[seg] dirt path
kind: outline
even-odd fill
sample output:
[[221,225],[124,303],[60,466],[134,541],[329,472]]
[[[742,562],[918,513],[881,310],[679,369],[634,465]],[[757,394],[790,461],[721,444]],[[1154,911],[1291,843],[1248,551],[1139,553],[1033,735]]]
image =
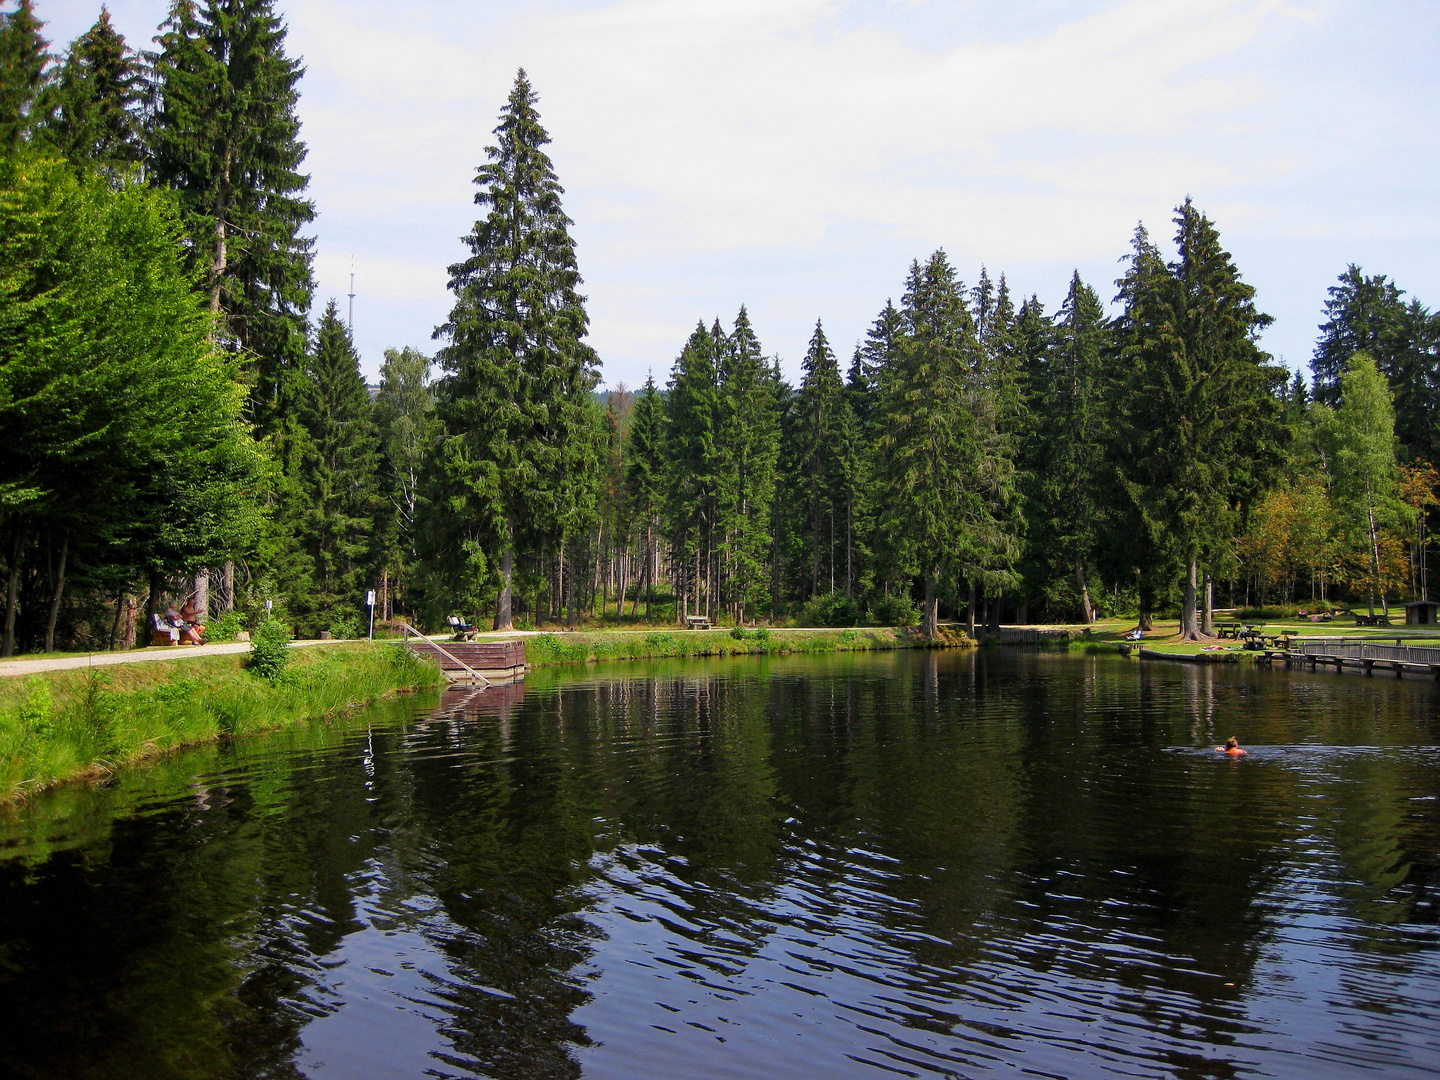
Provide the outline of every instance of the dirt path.
[[[0,678],[71,669],[108,666],[123,664],[182,660],[247,652],[251,646],[243,641],[192,646],[157,647],[127,652],[103,652],[55,658],[26,660],[22,658],[0,661]],[[329,641],[302,641],[290,643],[292,648],[337,643]]]

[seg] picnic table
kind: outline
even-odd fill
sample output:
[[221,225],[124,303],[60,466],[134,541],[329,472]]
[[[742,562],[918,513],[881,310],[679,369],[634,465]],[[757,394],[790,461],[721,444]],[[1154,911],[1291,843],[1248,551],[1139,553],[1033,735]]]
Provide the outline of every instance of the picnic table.
[[688,615],[686,618],[689,629],[695,630],[710,629],[712,625],[710,618],[705,615]]
[[1243,625],[1238,621],[1223,621],[1215,623],[1217,636],[1223,639],[1228,638],[1233,639],[1238,637]]
[[1389,617],[1383,614],[1377,615],[1363,615],[1358,613],[1354,615],[1355,625],[1369,627],[1390,626],[1391,622]]

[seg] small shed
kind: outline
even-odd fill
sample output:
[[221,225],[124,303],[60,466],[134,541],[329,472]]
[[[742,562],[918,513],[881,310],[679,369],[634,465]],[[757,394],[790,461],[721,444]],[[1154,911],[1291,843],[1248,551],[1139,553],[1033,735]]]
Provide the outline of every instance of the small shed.
[[1420,600],[1405,604],[1407,625],[1433,625],[1440,621],[1437,617],[1437,610],[1440,610],[1440,601]]

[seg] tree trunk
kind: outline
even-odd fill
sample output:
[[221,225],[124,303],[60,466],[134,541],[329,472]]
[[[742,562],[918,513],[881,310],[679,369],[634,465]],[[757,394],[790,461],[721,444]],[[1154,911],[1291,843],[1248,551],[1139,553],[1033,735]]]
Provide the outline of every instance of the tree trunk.
[[1375,606],[1376,594],[1379,589],[1379,564],[1377,531],[1373,509],[1373,505],[1368,498],[1369,490],[1367,482],[1367,512],[1370,547],[1371,574],[1369,602],[1369,613],[1372,617],[1375,613]]
[[63,538],[55,580],[54,590],[47,619],[44,643],[44,652],[54,652],[54,642],[55,630],[65,585],[65,575],[68,552],[68,532]]
[[1002,619],[1003,591],[994,598],[992,602],[987,596],[987,630],[999,631]]
[[1184,589],[1184,598],[1181,619],[1181,638],[1186,641],[1194,641],[1200,638],[1197,617],[1197,560],[1192,556],[1187,562]]
[[653,539],[653,523],[647,522],[646,610],[646,623],[651,623],[653,595],[653,580],[655,567],[656,555]]
[[976,633],[976,614],[977,596],[975,584],[969,584],[968,594],[967,615],[967,633],[973,639]]
[[501,557],[501,586],[498,597],[494,626],[495,630],[509,631],[513,629],[512,608],[512,580],[513,558],[511,549],[507,546]]
[[1082,559],[1077,556],[1074,565],[1074,571],[1076,583],[1079,590],[1081,599],[1083,620],[1087,625],[1093,622],[1093,611]]
[[1203,604],[1201,627],[1201,632],[1204,637],[1214,637],[1214,583],[1207,568],[1204,573]]
[[193,603],[197,613],[197,621],[203,624],[208,622],[209,582],[209,570],[202,568],[194,576],[192,584],[193,594]]
[[936,595],[936,575],[934,571],[928,571],[924,577],[924,596],[921,631],[928,639],[936,636],[938,629],[938,601]]
[[[226,559],[222,566],[221,579],[220,612],[228,612],[234,610],[234,561]],[[382,607],[383,617],[389,618],[388,610]],[[382,584],[382,595],[388,599],[388,593],[384,593],[384,588]]]
[[17,529],[12,546],[6,596],[6,605],[3,637],[0,641],[0,657],[12,657],[15,653],[15,625],[17,612],[20,576],[20,560],[23,538],[23,530]]
[[108,651],[115,651],[117,647],[117,641],[126,599],[126,593],[122,590],[117,599],[115,613],[108,641]]
[[128,593],[122,595],[123,613],[120,625],[120,634],[118,647],[122,652],[134,648],[136,641],[137,627],[136,598],[132,595]]

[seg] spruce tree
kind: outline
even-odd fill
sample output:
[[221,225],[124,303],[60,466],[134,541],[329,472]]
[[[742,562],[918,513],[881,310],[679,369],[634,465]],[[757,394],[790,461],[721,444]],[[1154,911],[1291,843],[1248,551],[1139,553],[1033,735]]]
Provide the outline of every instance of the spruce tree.
[[213,311],[222,316],[223,340],[244,357],[252,382],[250,416],[263,432],[273,429],[285,397],[285,385],[304,360],[307,314],[312,300],[312,241],[300,233],[315,218],[314,204],[303,196],[310,178],[299,171],[306,154],[296,110],[302,65],[285,54],[286,29],[270,0],[174,0],[158,38],[159,52],[149,57],[154,72],[148,134],[151,180],[175,191]]
[[717,488],[718,555],[724,560],[714,572],[725,585],[724,603],[733,608],[738,620],[759,605],[769,591],[773,507],[780,434],[775,372],[765,358],[743,305],[721,355],[719,397],[718,454],[722,463]]
[[1231,541],[1247,503],[1258,495],[1280,466],[1286,434],[1275,395],[1283,375],[1255,343],[1258,332],[1272,320],[1254,306],[1254,289],[1241,279],[1210,220],[1188,201],[1176,210],[1178,259],[1166,265],[1141,232],[1120,292],[1127,305],[1122,330],[1122,378],[1119,389],[1120,435],[1115,460],[1150,548],[1183,570],[1182,634],[1188,639],[1199,638],[1199,570],[1207,555]]
[[88,31],[73,42],[49,90],[50,108],[48,112],[46,140],[50,146],[74,163],[111,172],[139,162],[143,154],[139,116],[144,90],[142,69],[138,59],[112,24],[108,10],[103,5],[98,20]]
[[457,531],[451,538],[455,556],[463,556],[468,589],[473,593],[488,562],[499,565],[495,628],[510,629],[515,554],[555,546],[579,528],[593,510],[600,469],[600,418],[591,393],[597,382],[598,359],[584,339],[589,327],[569,224],[561,203],[562,188],[543,148],[549,141],[535,107],[537,98],[523,69],[518,75],[488,152],[489,162],[477,169],[475,202],[488,210],[465,239],[471,256],[450,268],[450,287],[456,298],[449,320],[436,332],[449,340],[440,357],[446,375],[440,384],[439,414],[446,431],[440,454],[440,485]]
[[297,383],[295,414],[309,436],[298,479],[306,500],[302,541],[313,561],[315,593],[307,601],[320,629],[328,619],[356,614],[373,558],[374,518],[379,507],[378,486],[379,449],[370,399],[349,334],[333,298],[327,305],[318,324],[315,343]]
[[664,408],[652,375],[647,375],[646,382],[635,400],[628,437],[625,444],[625,498],[631,518],[644,529],[644,567],[638,587],[643,587],[646,595],[646,621],[650,619],[652,605],[656,556],[655,533],[664,495]]
[[936,633],[940,588],[964,580],[997,590],[1011,582],[1018,543],[1014,509],[1013,439],[1006,434],[1003,410],[960,285],[944,251],[937,251],[923,267],[913,263],[902,308],[903,328],[881,379],[877,445],[878,499],[883,530],[898,562],[922,578],[925,593],[921,627],[928,636]]
[[[1043,367],[1031,372],[1029,402],[1032,438],[1030,460],[1034,511],[1029,514],[1032,542],[1052,567],[1073,579],[1081,620],[1091,622],[1092,608],[1087,570],[1095,551],[1102,512],[1100,489],[1105,469],[1105,383],[1110,337],[1101,300],[1076,272],[1050,334]],[[1029,323],[1032,308],[1022,316]]]
[[665,480],[665,515],[671,550],[677,561],[677,580],[681,593],[676,619],[687,614],[692,597],[696,612],[700,611],[716,515],[722,460],[720,456],[720,422],[718,332],[723,347],[723,334],[717,322],[713,332],[699,323],[674,363],[665,400],[664,444],[666,453]]
[[1417,300],[1404,301],[1404,292],[1383,275],[1368,276],[1352,263],[1328,291],[1325,322],[1312,359],[1316,401],[1333,406],[1340,402],[1341,380],[1355,352],[1366,352],[1389,382],[1394,397],[1397,436],[1411,456],[1433,461],[1440,452],[1440,316],[1433,315]]
[[48,43],[39,35],[43,24],[34,14],[33,0],[18,0],[15,12],[0,13],[0,152],[17,150],[44,121],[45,89],[49,62]]
[[[803,376],[794,406],[793,439],[788,466],[794,477],[795,509],[803,513],[808,543],[810,596],[833,590],[836,514],[844,500],[844,479],[842,463],[846,400],[837,362],[818,319],[802,366]],[[842,536],[845,523],[842,515],[841,522]],[[831,574],[823,573],[828,565]]]

